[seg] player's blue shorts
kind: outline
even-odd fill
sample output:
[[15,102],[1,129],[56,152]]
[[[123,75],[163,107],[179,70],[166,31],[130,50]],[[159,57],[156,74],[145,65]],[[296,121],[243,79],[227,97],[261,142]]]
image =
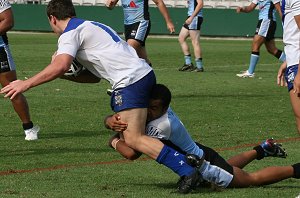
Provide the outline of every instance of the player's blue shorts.
[[295,65],[291,66],[290,66],[287,68],[284,75],[285,75],[285,79],[287,83],[288,87],[288,91],[291,91],[293,88],[293,84],[295,77],[298,72],[298,64]]
[[114,112],[119,112],[126,109],[139,108],[147,108],[149,105],[149,100],[153,85],[157,84],[156,83],[156,78],[154,73],[153,70],[150,72],[140,80],[135,83],[124,88],[118,89],[113,91],[111,98],[111,107]]

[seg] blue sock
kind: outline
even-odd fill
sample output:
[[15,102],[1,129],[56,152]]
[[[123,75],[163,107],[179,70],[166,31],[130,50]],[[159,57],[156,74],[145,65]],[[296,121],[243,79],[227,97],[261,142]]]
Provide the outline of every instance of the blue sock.
[[186,176],[191,175],[194,171],[196,169],[192,167],[186,163],[186,160],[184,155],[180,153],[168,146],[164,145],[164,146],[156,160],[159,163],[164,165],[172,170],[180,176]]
[[258,52],[254,53],[252,52],[250,59],[250,64],[248,70],[249,73],[252,74],[254,73],[255,69],[256,66],[259,59],[259,54]]
[[200,69],[201,68],[203,67],[202,58],[197,58],[199,59],[195,59],[196,67]]
[[185,63],[186,65],[190,65],[191,63],[191,55],[185,55],[184,58],[185,59]]
[[280,61],[283,62],[286,60],[286,56],[284,52],[282,52],[280,57],[279,58]]

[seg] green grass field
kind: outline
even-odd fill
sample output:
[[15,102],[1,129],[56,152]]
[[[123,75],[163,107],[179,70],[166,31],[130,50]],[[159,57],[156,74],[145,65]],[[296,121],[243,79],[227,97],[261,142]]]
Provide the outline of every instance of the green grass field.
[[[20,122],[8,99],[0,98],[0,121],[1,125],[0,142],[0,197],[102,197],[182,197],[175,190],[178,177],[171,171],[144,156],[139,160],[132,162],[125,160],[117,153],[106,145],[112,133],[104,128],[102,119],[110,113],[109,98],[105,93],[110,84],[104,81],[98,84],[78,84],[58,79],[51,82],[32,89],[25,93],[30,106],[32,120],[41,127],[38,141],[32,142],[25,141]],[[277,70],[280,64],[277,59],[267,53],[263,46],[261,56],[254,79],[239,79],[234,75],[248,67],[251,40],[201,39],[205,69],[204,73],[179,72],[178,68],[183,65],[183,57],[176,38],[149,38],[147,45],[148,53],[159,82],[167,85],[173,93],[172,108],[182,120],[194,139],[219,151],[226,158],[240,152],[252,148],[254,144],[270,137],[281,140],[289,155],[286,159],[269,158],[249,164],[245,169],[250,172],[271,165],[289,165],[300,161],[300,139],[295,126],[294,117],[286,88],[281,88],[276,85]],[[52,34],[23,34],[9,33],[11,49],[17,66],[18,78],[24,79],[33,75],[44,68],[50,61],[52,53],[56,50],[56,37]],[[184,197],[294,197],[300,194],[300,180],[289,179],[279,183],[263,187],[256,187],[244,189],[227,189],[220,192],[215,192],[208,188],[203,188]],[[277,44],[282,50],[282,42],[278,40]]]

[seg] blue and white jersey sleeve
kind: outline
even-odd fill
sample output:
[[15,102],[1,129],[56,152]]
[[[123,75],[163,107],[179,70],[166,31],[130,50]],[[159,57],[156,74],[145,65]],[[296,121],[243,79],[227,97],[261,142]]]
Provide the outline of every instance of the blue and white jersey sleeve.
[[164,115],[159,118],[148,123],[146,127],[146,133],[147,135],[158,139],[167,140],[171,141],[172,143],[187,153],[193,154],[197,155],[201,157],[203,156],[203,150],[198,147],[192,139],[188,132],[181,121],[180,120],[172,110],[170,107],[167,112]]
[[8,0],[0,0],[0,13],[1,13],[6,10],[10,8],[11,8],[11,6]]
[[296,16],[300,15],[300,0],[285,0],[285,5],[283,11],[284,16],[283,29],[283,41],[285,45],[284,50],[285,50],[287,65],[288,67],[294,65],[299,64],[300,56],[300,32],[297,24],[294,18],[294,16]]
[[76,18],[72,18],[69,22],[63,34],[59,37],[57,55],[62,54],[68,54],[77,59],[82,65],[96,76],[108,80],[112,86],[112,89],[123,88],[136,82],[153,70],[146,62],[145,60],[139,58],[134,48],[133,48],[120,38],[116,32],[110,27],[98,22],[84,20]]

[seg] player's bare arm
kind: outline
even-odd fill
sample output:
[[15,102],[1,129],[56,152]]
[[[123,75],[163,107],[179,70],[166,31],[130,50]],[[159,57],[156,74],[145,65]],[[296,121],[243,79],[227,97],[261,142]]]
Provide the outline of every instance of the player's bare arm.
[[171,32],[169,33],[174,33],[175,31],[175,27],[172,21],[168,11],[163,1],[161,0],[153,0],[153,1],[157,6],[159,10],[163,16],[166,22],[167,26],[167,29]]
[[118,2],[118,0],[107,0],[105,6],[110,10],[112,10]]
[[73,58],[72,56],[66,54],[57,55],[53,62],[46,67],[46,68],[34,76],[24,81],[19,80],[11,82],[11,83],[3,88],[2,88],[0,93],[5,94],[7,94],[3,97],[8,97],[12,100],[17,94],[22,93],[26,91],[31,88],[47,82],[55,79],[64,74],[69,68],[72,62]]
[[4,34],[13,27],[14,23],[14,20],[12,11],[10,8],[6,10],[0,14],[0,33],[1,35]]
[[287,86],[287,83],[285,81],[284,74],[286,70],[287,65],[286,62],[286,61],[282,63],[278,71],[277,78],[277,84],[280,86]]
[[279,1],[278,3],[274,4],[276,10],[280,17],[281,19],[282,17],[282,13],[280,3]]
[[236,10],[237,13],[242,13],[240,12],[248,13],[254,10],[257,4],[251,3],[250,5],[243,7],[237,7]]

